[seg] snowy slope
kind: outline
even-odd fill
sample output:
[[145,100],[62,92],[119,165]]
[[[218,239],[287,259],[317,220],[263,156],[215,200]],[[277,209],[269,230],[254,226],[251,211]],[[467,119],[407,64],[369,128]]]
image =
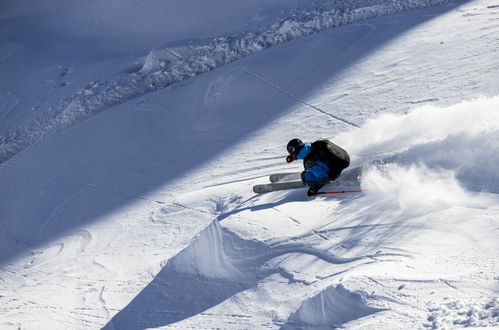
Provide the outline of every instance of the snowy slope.
[[[55,97],[49,97],[55,103],[44,109],[43,104],[37,104],[32,110],[40,113],[26,123],[10,128],[0,136],[0,161],[4,162],[30,145],[41,141],[45,137],[120,103],[216,69],[234,61],[285,42],[322,31],[329,28],[362,21],[374,17],[386,15],[410,9],[441,4],[445,0],[400,0],[387,2],[375,0],[364,0],[339,3],[335,1],[314,2],[285,11],[274,19],[276,23],[264,26],[267,20],[243,26],[254,30],[230,34],[206,40],[194,40],[168,44],[167,48],[150,50],[148,55],[124,69],[125,73],[113,78],[102,80],[94,80],[59,102],[55,102]],[[120,27],[122,21],[115,19],[114,7],[104,5],[111,23],[105,22],[103,31],[108,32]],[[69,73],[69,66],[58,66],[58,78],[51,80],[59,87],[67,87],[70,83],[63,78]],[[60,13],[56,12],[49,17],[43,16],[45,20],[55,17],[55,24],[49,24],[54,29],[66,30],[58,24],[59,16],[68,17],[67,9]],[[111,52],[121,48],[119,44],[97,53],[102,57],[108,58]],[[123,65],[118,58],[111,62],[108,60],[97,63],[115,68]],[[109,70],[101,66],[97,72],[94,67],[89,71],[99,77],[103,69],[109,76]],[[23,24],[6,24],[10,28],[23,30]],[[86,43],[83,48],[96,49],[95,41]],[[79,11],[81,4],[72,3],[66,7]],[[100,35],[96,38],[100,49],[105,41]],[[91,27],[96,17],[92,16],[85,25]],[[158,10],[165,11],[172,9],[163,4]],[[143,15],[139,15],[138,24],[144,20]],[[173,20],[173,26],[178,27],[177,18]],[[21,18],[13,21],[24,23]],[[130,33],[130,38],[134,40],[134,33]],[[116,40],[111,40],[111,45],[116,44]],[[98,22],[103,19],[97,14]],[[17,45],[7,43],[8,47]],[[128,53],[122,50],[122,56]],[[67,90],[57,94],[66,94]],[[86,59],[90,54],[84,54]],[[14,110],[10,108],[7,113]]]
[[[114,104],[18,153],[0,166],[0,315],[1,328],[54,329],[83,328],[131,329],[158,328],[327,328],[339,326],[355,329],[443,328],[498,325],[497,263],[499,208],[499,162],[498,67],[499,8],[492,1],[478,0],[404,12],[337,27],[286,42],[218,67],[210,72]],[[294,136],[309,140],[326,137],[345,147],[352,156],[352,167],[362,167],[362,176],[352,184],[366,188],[366,193],[309,199],[303,190],[253,195],[251,185],[266,182],[270,173],[300,170],[300,164],[285,164],[285,143]],[[180,18],[160,50],[182,32],[181,38],[206,38],[268,26],[296,8],[294,3],[278,2],[271,8],[262,2],[232,7],[202,28],[187,31]],[[75,58],[74,68],[105,67],[94,80],[109,81],[129,62],[122,59],[139,47],[149,47],[163,37],[153,34],[154,10],[141,12],[134,18],[145,25],[145,31],[135,31],[122,21],[127,5],[109,23],[113,29],[128,31],[138,43],[142,32],[155,36],[143,44],[116,45],[101,53],[102,59]],[[20,103],[11,96],[19,91],[2,80],[4,128],[30,127],[35,114],[17,112]],[[179,13],[195,15],[196,2],[171,2]],[[75,90],[45,98],[46,105],[57,106]],[[18,75],[4,64],[1,71],[19,83],[28,78],[22,70]],[[69,85],[83,85],[93,72],[68,77]],[[44,88],[34,83],[25,96],[33,101]],[[241,15],[237,26],[220,21],[229,13]],[[58,57],[50,64],[40,65],[39,74],[62,63]],[[95,27],[92,36],[110,27]],[[268,13],[262,21],[255,12]],[[10,43],[6,49],[22,49]]]

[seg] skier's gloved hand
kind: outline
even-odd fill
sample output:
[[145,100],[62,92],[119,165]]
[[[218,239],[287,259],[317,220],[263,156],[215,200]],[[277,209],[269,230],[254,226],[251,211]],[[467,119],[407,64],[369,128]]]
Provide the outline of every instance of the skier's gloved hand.
[[286,162],[289,163],[294,161],[295,159],[296,161],[296,156],[294,155],[290,155],[286,157]]
[[312,188],[309,188],[307,192],[307,196],[314,196],[318,194],[318,192]]

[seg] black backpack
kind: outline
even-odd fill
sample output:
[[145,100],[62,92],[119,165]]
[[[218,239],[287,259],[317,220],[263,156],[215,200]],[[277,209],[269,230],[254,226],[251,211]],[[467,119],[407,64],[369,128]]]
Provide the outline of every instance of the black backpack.
[[350,163],[350,158],[347,152],[342,148],[328,140],[319,140],[311,143],[311,152],[305,157],[304,162],[311,160],[312,161],[321,161],[325,163],[330,169],[328,174],[330,178],[335,178],[340,174],[342,170],[348,167]]

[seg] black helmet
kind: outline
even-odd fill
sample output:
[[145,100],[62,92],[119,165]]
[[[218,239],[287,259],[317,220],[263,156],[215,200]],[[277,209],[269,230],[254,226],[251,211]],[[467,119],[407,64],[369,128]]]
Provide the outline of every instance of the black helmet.
[[304,147],[304,143],[299,139],[295,139],[297,138],[290,140],[287,145],[287,150],[290,155],[297,155],[302,149]]

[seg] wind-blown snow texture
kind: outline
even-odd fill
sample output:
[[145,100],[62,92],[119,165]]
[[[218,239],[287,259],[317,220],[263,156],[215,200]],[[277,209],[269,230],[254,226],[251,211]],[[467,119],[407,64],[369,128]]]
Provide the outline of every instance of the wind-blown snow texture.
[[[287,329],[438,329],[499,326],[498,262],[499,194],[499,86],[496,81],[499,67],[499,6],[490,0],[435,2],[411,1],[258,1],[192,0],[150,1],[140,9],[137,1],[103,2],[22,2],[10,0],[0,4],[0,120],[4,160],[0,168],[0,329],[144,329],[148,328]],[[307,141],[328,137],[349,151],[352,163],[339,180],[323,189],[362,188],[364,193],[307,198],[305,189],[254,195],[251,186],[267,182],[271,173],[301,171],[301,164],[284,162],[286,141],[297,136]]]

